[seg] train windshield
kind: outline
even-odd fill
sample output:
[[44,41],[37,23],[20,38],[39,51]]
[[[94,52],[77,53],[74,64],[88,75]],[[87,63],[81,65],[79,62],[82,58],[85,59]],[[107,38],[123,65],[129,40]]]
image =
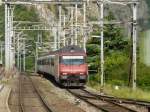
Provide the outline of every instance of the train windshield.
[[84,56],[62,56],[61,61],[62,64],[69,65],[80,65],[85,63]]

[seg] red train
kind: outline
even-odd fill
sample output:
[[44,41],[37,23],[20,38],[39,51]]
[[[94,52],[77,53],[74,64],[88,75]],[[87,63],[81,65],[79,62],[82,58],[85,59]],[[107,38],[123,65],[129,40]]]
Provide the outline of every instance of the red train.
[[38,64],[37,69],[38,72],[43,73],[49,74],[54,76],[56,81],[61,84],[65,86],[83,86],[86,84],[88,76],[88,67],[86,61],[86,55],[85,51],[81,48],[77,46],[73,45],[72,46],[68,46],[63,48],[56,51],[51,52],[46,55],[39,57],[37,61]]

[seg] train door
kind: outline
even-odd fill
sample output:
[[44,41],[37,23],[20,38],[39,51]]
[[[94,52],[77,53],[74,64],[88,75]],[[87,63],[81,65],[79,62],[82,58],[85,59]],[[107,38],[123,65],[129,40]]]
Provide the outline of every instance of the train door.
[[55,64],[54,60],[56,59],[54,59],[55,57],[56,56],[51,56],[51,75],[55,76]]
[[54,64],[55,72],[55,78],[58,82],[59,80],[59,56],[57,54],[54,59],[55,65]]

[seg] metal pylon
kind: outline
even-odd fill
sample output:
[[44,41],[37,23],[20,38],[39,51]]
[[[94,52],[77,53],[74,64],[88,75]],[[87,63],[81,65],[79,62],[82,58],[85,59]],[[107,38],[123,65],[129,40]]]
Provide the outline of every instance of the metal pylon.
[[14,61],[12,60],[14,60],[14,56],[12,44],[13,30],[13,14],[14,8],[13,6],[9,4],[5,4],[5,66],[6,70],[11,70],[9,69],[13,68]]

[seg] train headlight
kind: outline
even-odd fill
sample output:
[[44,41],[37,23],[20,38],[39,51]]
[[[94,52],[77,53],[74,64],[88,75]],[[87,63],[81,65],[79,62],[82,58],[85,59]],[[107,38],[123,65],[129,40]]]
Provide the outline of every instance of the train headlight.
[[84,75],[84,73],[80,73],[80,75]]
[[67,79],[67,76],[63,75],[65,76],[61,76],[61,79]]
[[67,75],[67,73],[62,73],[63,75]]
[[79,79],[86,79],[86,76],[84,75],[79,77],[81,78]]

